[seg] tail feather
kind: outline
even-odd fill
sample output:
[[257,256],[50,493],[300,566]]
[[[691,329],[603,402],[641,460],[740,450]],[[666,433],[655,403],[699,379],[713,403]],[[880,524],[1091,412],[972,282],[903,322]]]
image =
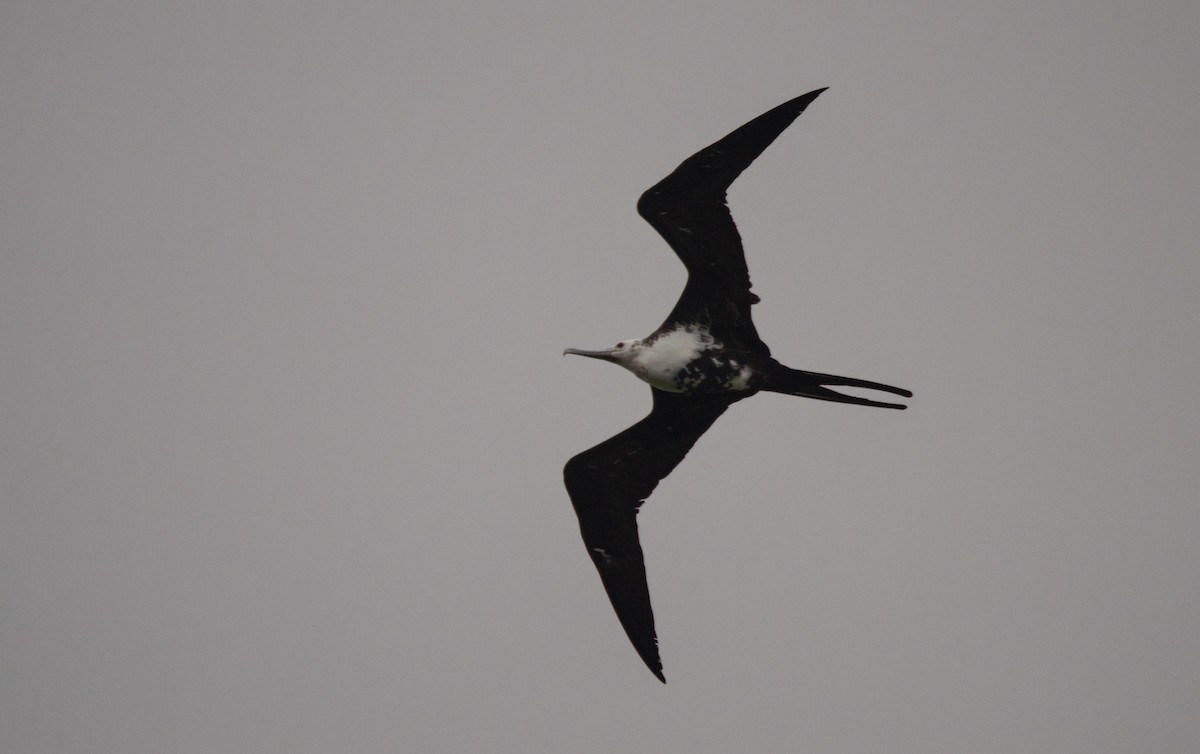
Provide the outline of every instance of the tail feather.
[[912,392],[902,388],[871,381],[792,369],[780,365],[780,369],[771,373],[761,389],[768,391],[829,401],[904,410],[907,406],[903,404],[878,401],[857,396],[843,394],[832,390],[827,386],[839,386],[872,389],[911,398]]

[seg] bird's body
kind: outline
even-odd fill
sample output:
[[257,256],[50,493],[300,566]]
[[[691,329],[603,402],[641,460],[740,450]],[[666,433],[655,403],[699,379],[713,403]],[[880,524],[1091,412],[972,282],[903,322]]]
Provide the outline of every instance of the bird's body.
[[[622,341],[612,352],[613,360],[653,387],[667,392],[685,393],[741,392],[750,389],[750,379],[753,373],[746,356],[738,360],[739,353],[726,347],[701,324],[680,324],[674,327],[661,329],[645,340]],[[569,348],[568,352],[586,354]]]
[[774,359],[754,328],[749,308],[759,300],[753,295],[739,235],[724,201],[728,186],[824,89],[798,97],[767,112],[682,163],[675,171],[642,195],[637,211],[663,236],[688,268],[688,283],[663,325],[644,339],[627,340],[601,351],[564,350],[621,365],[651,386],[655,406],[646,418],[614,437],[570,459],[564,469],[564,480],[579,519],[583,539],[627,635],[652,672],[664,682],[635,515],[658,483],[674,469],[698,439],[729,406],[762,390],[853,404],[902,409],[906,406],[838,393],[828,386],[864,387],[910,398],[910,391],[880,383],[788,368]]

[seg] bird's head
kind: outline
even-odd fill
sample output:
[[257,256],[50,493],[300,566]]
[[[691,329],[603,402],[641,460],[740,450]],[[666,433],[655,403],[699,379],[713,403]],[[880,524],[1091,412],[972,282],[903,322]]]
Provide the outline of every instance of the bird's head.
[[642,346],[642,341],[638,339],[630,339],[621,341],[611,348],[594,351],[568,348],[563,351],[563,355],[572,354],[605,360],[625,366],[631,361]]

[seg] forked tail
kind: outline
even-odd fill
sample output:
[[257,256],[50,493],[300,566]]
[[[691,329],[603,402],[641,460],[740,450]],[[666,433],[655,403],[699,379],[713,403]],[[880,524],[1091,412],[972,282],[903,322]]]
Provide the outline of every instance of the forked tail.
[[840,386],[872,389],[912,398],[912,392],[906,389],[870,381],[793,369],[780,365],[779,369],[772,372],[762,385],[761,390],[836,402],[896,409],[906,409],[907,405],[873,400],[857,396],[843,394],[830,389],[829,386]]

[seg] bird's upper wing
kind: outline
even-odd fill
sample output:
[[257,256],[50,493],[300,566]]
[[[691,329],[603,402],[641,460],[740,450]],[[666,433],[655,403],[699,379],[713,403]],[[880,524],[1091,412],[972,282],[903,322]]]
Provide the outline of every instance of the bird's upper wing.
[[684,397],[652,388],[655,403],[650,414],[633,426],[569,460],[564,469],[564,481],[577,514],[584,543],[596,567],[618,617],[634,647],[653,673],[664,682],[636,517],[639,508],[661,480],[677,466],[699,438],[738,397],[726,395]]
[[658,231],[681,259],[689,273],[685,289],[665,323],[706,320],[713,334],[730,346],[769,353],[753,325],[750,306],[759,299],[753,294],[741,240],[726,203],[727,188],[824,89],[819,89],[784,103],[754,119],[681,163],[677,169],[642,195],[638,203],[638,213]]

